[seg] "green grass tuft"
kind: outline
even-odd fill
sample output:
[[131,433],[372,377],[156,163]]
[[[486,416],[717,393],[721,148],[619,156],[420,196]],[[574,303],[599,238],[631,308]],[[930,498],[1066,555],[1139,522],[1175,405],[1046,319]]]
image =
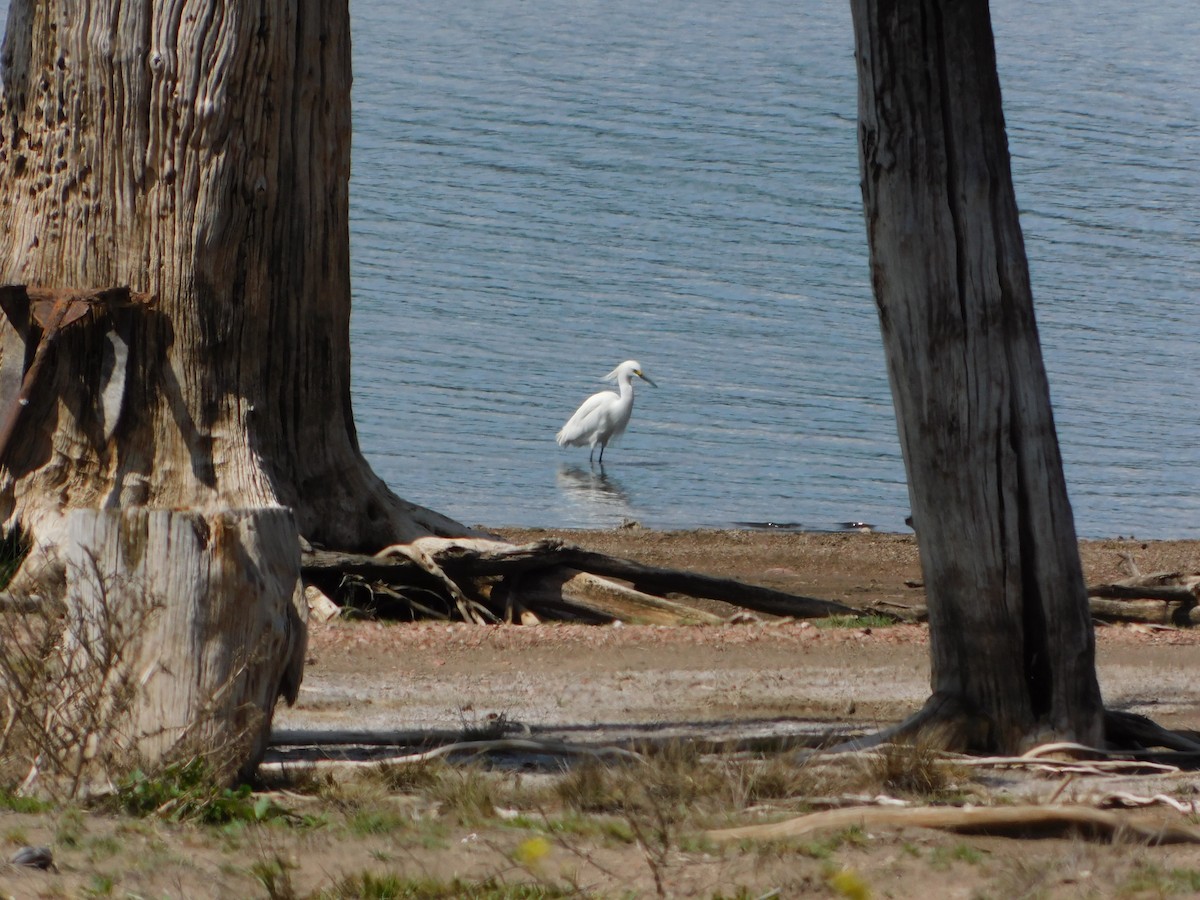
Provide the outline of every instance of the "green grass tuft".
[[848,629],[863,628],[882,628],[891,626],[896,624],[895,619],[887,616],[874,614],[867,614],[863,615],[835,615],[813,620],[813,625],[819,628],[844,628]]
[[158,816],[173,821],[189,821],[209,825],[262,822],[288,814],[268,797],[255,798],[250,787],[244,784],[232,788],[219,785],[203,758],[194,758],[185,763],[170,765],[155,776],[136,770],[121,781],[111,802],[120,811],[133,816]]
[[30,544],[28,539],[18,525],[0,534],[0,589],[6,587],[29,552]]
[[468,881],[456,878],[447,882],[429,878],[407,878],[392,874],[379,875],[365,872],[345,877],[331,889],[317,895],[320,900],[403,900],[549,900],[577,896],[579,892],[542,884],[520,883],[510,884],[492,878],[479,882]]
[[18,813],[34,814],[49,811],[54,805],[39,798],[16,795],[6,790],[0,789],[0,809]]

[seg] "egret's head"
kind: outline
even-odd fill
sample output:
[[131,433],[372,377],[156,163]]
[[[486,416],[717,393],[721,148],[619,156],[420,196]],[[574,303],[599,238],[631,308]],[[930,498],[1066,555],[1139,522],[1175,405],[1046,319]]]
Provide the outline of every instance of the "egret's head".
[[605,377],[605,380],[614,381],[620,381],[622,377],[628,378],[631,380],[633,376],[637,376],[651,385],[657,387],[656,383],[649,378],[643,371],[640,363],[635,360],[628,360],[622,363]]
[[651,379],[641,370],[640,366],[637,366],[633,371],[634,374],[652,386],[657,387],[656,383]]

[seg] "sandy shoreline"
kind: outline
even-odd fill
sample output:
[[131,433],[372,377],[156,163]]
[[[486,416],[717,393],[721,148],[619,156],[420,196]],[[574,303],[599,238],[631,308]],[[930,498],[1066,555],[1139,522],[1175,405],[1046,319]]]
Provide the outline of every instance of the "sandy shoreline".
[[[747,624],[697,627],[483,626],[432,624],[338,623],[312,628],[309,663],[299,705],[278,715],[279,728],[335,728],[353,721],[364,727],[456,728],[479,717],[500,716],[562,736],[583,726],[604,725],[614,733],[627,726],[692,722],[698,731],[797,720],[832,724],[869,726],[900,719],[915,709],[928,693],[928,631],[921,625],[826,630],[805,622],[751,621]],[[916,541],[913,535],[785,532],[501,529],[500,534],[517,543],[553,538],[651,565],[696,571],[864,607],[877,600],[913,605],[924,603]],[[1183,727],[1200,727],[1200,690],[1191,677],[1200,661],[1200,631],[1105,625],[1097,629],[1098,665],[1106,702]],[[1080,547],[1089,582],[1122,576],[1130,558],[1144,571],[1200,570],[1200,541],[1087,541]]]
[[[874,599],[900,603],[920,600],[921,573],[916,537],[912,534],[843,532],[796,532],[725,529],[658,531],[637,527],[602,530],[499,528],[495,532],[517,544],[551,537],[593,550],[657,566],[695,571],[855,605]],[[1128,575],[1130,560],[1144,573],[1164,571],[1200,571],[1200,540],[1168,540],[1150,541],[1118,538],[1080,541],[1081,558],[1088,584],[1109,581]]]

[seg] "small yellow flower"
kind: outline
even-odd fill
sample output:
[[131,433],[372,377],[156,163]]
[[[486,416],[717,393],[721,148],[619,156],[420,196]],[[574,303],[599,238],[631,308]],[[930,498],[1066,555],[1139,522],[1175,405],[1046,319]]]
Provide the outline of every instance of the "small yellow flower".
[[869,887],[860,875],[852,869],[843,869],[829,877],[828,884],[836,893],[851,900],[869,900],[871,893]]
[[551,844],[543,837],[537,836],[529,838],[518,845],[513,854],[514,860],[523,865],[532,866],[538,863],[548,855],[551,849]]

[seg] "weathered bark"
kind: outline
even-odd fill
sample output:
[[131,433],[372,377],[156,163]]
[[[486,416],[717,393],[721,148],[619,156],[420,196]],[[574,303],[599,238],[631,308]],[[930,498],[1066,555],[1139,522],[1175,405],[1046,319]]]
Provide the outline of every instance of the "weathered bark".
[[1094,669],[1094,640],[1036,328],[1028,272],[1012,184],[987,0],[852,0],[858,69],[862,185],[872,276],[928,596],[934,696],[953,696],[991,722],[988,745],[1008,752],[1052,735],[1091,744],[1100,742],[1102,706]]
[[[0,481],[0,518],[34,530],[67,507],[138,506],[205,508],[289,506],[304,536],[329,546],[371,549],[427,533],[465,533],[460,524],[399,500],[375,477],[360,455],[350,404],[348,186],[350,158],[350,45],[348,4],[262,0],[234,5],[207,0],[12,1],[3,51],[4,98],[0,107],[0,282],[86,290],[122,286],[157,296],[154,308],[114,310],[105,320],[65,332],[17,428]],[[0,350],[6,362],[29,355],[28,336],[7,320],[0,322]],[[102,386],[113,381],[113,365],[122,384],[119,417],[111,429],[103,419]]]
[[60,789],[75,795],[137,766],[150,769],[199,757],[207,759],[217,774],[249,776],[265,751],[277,698],[296,699],[306,648],[305,609],[299,582],[299,556],[293,516],[286,508],[211,513],[159,510],[74,510],[67,518],[67,536],[62,550],[66,576],[63,627],[55,656],[44,673],[53,681],[35,702],[40,708],[25,711],[38,730],[27,743],[35,749],[34,770],[74,782]]

